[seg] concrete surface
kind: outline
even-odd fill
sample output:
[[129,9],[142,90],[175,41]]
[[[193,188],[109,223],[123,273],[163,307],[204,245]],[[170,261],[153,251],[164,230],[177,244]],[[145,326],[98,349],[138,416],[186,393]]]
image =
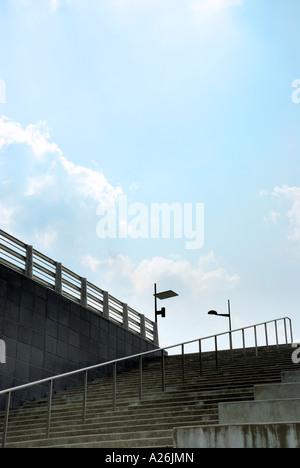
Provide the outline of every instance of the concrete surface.
[[262,400],[285,399],[296,399],[300,397],[300,382],[295,383],[291,383],[256,385],[254,388],[254,396],[255,400]]
[[300,382],[300,371],[284,371],[286,372],[282,372],[281,377],[282,383],[285,383]]
[[227,403],[219,403],[219,424],[238,424],[261,423],[265,422],[269,423],[276,422],[296,422],[300,421],[300,399],[275,400],[265,400],[245,402]]
[[207,426],[193,427],[185,427],[174,429],[174,440],[176,448],[300,448],[300,423],[294,423],[282,424],[262,424],[228,425]]

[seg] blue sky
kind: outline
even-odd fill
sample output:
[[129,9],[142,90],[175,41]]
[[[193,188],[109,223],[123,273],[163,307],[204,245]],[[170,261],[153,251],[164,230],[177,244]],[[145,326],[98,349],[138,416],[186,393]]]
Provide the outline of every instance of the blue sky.
[[[227,329],[226,319],[206,316],[211,307],[223,313],[231,299],[233,328],[288,315],[293,319],[296,333],[300,337],[299,301],[300,187],[300,93],[299,28],[300,4],[297,0],[4,0],[0,4],[0,183],[0,223],[2,228],[73,270],[153,319],[153,283],[157,281],[158,289],[175,289],[179,296],[166,302],[167,318],[160,320],[160,338],[163,345],[208,335]],[[120,195],[127,196],[128,206],[142,206],[150,212],[153,203],[204,205],[204,245],[198,249],[186,249],[185,239],[167,239],[99,238],[96,228],[100,218],[99,209],[112,210]]]

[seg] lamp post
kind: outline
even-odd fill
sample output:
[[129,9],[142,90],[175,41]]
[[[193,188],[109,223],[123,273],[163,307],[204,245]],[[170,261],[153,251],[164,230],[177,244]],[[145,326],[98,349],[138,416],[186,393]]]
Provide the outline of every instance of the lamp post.
[[228,300],[228,313],[226,314],[221,314],[214,310],[210,310],[208,313],[209,315],[213,315],[225,317],[228,317],[229,321],[230,340],[230,346],[232,350],[232,337],[231,330],[232,332],[231,315],[230,304],[230,300]]
[[169,298],[173,297],[178,296],[178,294],[171,290],[164,291],[159,293],[157,293],[157,287],[155,282],[154,286],[154,290],[155,310],[155,321],[157,324],[157,316],[160,315],[164,318],[166,312],[164,307],[163,306],[161,310],[157,310],[157,299],[163,300]]

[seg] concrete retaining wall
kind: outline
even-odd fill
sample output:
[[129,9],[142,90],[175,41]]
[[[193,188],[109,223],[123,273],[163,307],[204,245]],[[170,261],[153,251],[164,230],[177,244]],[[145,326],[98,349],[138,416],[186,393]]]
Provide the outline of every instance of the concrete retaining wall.
[[[82,306],[5,266],[0,263],[0,338],[5,345],[6,354],[5,359],[1,358],[0,369],[0,390],[2,390],[74,370],[87,366],[146,351],[156,348],[152,343]],[[26,400],[45,396],[45,387],[35,387],[13,395],[12,406]],[[56,391],[82,381],[82,376],[54,383]],[[88,374],[90,378],[102,375],[98,371]],[[4,397],[0,401],[0,409],[4,408]]]

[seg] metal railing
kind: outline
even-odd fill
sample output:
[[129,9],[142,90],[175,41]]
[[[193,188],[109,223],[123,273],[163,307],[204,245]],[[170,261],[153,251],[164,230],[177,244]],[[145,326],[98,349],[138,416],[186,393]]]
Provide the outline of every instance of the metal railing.
[[0,263],[1,263],[34,280],[62,295],[78,303],[96,313],[139,335],[146,340],[158,345],[158,333],[157,324],[100,288],[81,277],[65,267],[60,263],[55,261],[7,233],[0,229]]
[[[214,335],[166,347],[129,356],[96,365],[91,366],[16,387],[0,391],[0,395],[6,395],[6,406],[4,416],[4,423],[2,437],[2,449],[6,446],[7,435],[11,397],[12,393],[24,389],[43,384],[48,384],[48,396],[47,413],[45,433],[46,438],[49,438],[50,433],[53,390],[53,385],[56,380],[78,374],[83,374],[82,422],[84,425],[86,421],[87,397],[88,372],[108,366],[113,366],[112,410],[116,411],[117,395],[117,364],[130,360],[138,359],[139,365],[139,400],[142,400],[143,388],[143,359],[152,356],[161,358],[161,388],[163,392],[166,390],[166,370],[165,357],[166,351],[180,347],[181,351],[181,360],[182,382],[185,383],[185,350],[187,345],[194,344],[198,344],[199,362],[199,375],[203,377],[203,367],[202,363],[203,353],[203,342],[213,340],[213,351],[215,355],[215,367],[218,372],[220,365],[218,354],[220,350],[218,346],[218,338],[228,336],[229,349],[234,350],[234,335],[241,334],[242,346],[245,359],[246,357],[246,332],[252,330],[251,347],[255,347],[255,354],[257,358],[259,346],[271,347],[271,337],[278,348],[282,341],[286,344],[293,342],[292,324],[291,319],[287,317],[281,318],[261,323]],[[264,337],[263,344],[259,344],[259,331],[262,327]],[[283,339],[279,335],[279,323],[283,324]],[[270,333],[270,325],[275,326]]]

